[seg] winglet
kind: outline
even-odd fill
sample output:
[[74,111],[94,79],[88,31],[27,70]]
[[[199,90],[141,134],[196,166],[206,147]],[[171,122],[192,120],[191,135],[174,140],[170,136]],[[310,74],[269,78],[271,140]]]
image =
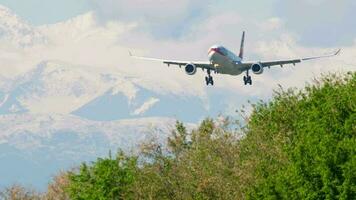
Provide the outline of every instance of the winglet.
[[334,54],[335,56],[340,54],[341,50],[342,49],[338,49]]
[[130,52],[132,51],[128,51],[130,57],[131,57],[134,55]]

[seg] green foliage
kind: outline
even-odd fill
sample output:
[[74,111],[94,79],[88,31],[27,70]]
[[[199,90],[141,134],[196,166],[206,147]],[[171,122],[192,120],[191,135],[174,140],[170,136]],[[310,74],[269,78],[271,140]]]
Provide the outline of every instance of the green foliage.
[[90,165],[83,163],[78,172],[72,172],[68,175],[70,183],[66,189],[69,194],[71,200],[94,200],[117,199],[126,199],[132,196],[132,194],[129,189],[131,184],[134,182],[135,176],[134,176],[137,163],[137,159],[134,157],[129,157],[125,156],[121,151],[114,159],[110,157],[103,159],[100,158],[95,162]]
[[[257,104],[249,125],[249,131],[246,138],[242,141],[246,162],[252,165],[254,176],[250,183],[249,198],[254,199],[351,199],[356,196],[356,92],[356,74],[350,74],[345,77],[330,75],[310,86],[306,87],[303,92],[287,91],[280,90],[269,104]],[[252,141],[259,141],[258,143]]]

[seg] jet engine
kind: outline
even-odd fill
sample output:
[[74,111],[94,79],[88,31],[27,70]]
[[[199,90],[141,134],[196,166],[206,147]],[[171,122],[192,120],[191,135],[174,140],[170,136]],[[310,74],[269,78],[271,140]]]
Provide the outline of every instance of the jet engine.
[[262,74],[263,72],[263,67],[260,63],[256,63],[252,65],[251,68],[252,72],[255,74]]
[[189,75],[194,75],[197,71],[197,69],[195,65],[191,63],[190,63],[186,65],[185,68],[185,72]]

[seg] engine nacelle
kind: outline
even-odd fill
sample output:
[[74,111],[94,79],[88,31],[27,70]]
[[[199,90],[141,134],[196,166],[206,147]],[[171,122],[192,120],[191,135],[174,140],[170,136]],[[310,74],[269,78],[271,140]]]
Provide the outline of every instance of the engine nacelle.
[[251,68],[252,72],[255,74],[262,74],[263,72],[263,66],[261,64],[257,63],[256,63],[252,65]]
[[189,65],[188,63],[185,67],[185,72],[189,75],[194,75],[197,71],[197,69],[195,65],[191,63]]

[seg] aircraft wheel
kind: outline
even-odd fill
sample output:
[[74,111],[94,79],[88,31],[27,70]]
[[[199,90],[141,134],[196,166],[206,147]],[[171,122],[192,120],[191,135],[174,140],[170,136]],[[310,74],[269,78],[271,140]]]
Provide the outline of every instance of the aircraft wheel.
[[210,81],[208,77],[205,77],[206,85],[209,85],[210,83]]
[[209,79],[210,84],[213,85],[214,85],[213,77],[210,76]]
[[248,82],[251,86],[252,84],[252,79],[250,75],[248,78]]
[[249,84],[248,83],[248,80],[246,76],[244,76],[243,79],[245,85]]
[[243,79],[245,85],[249,85],[247,84],[252,85],[252,80],[251,76],[244,76]]
[[209,84],[214,85],[213,77],[209,76],[211,77],[205,77],[206,85],[211,85]]

